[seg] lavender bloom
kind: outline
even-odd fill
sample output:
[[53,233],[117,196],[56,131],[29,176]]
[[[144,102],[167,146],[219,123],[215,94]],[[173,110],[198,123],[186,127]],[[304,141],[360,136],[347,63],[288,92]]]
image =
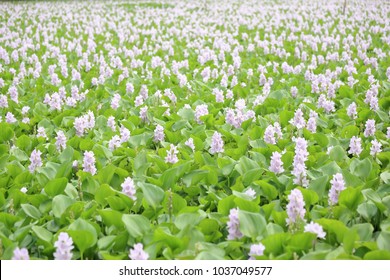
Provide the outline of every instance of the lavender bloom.
[[121,143],[124,143],[128,141],[130,137],[130,132],[126,127],[122,126],[121,125],[120,130]]
[[30,160],[31,164],[29,166],[29,170],[32,174],[36,169],[37,168],[42,166],[41,153],[42,155],[41,151],[34,149],[31,154],[30,156]]
[[9,123],[13,123],[17,122],[17,120],[14,116],[13,113],[9,112],[8,111],[6,115],[5,119],[6,117],[6,122]]
[[136,196],[136,189],[133,180],[129,177],[128,176],[122,184],[121,183],[122,191],[122,192],[135,201],[137,199]]
[[6,95],[0,95],[0,108],[8,108],[8,100]]
[[216,132],[215,131],[212,137],[212,140],[210,152],[211,154],[220,153],[224,152],[224,143],[222,139],[222,135],[220,133]]
[[60,149],[65,149],[66,147],[66,142],[67,140],[65,135],[63,131],[61,130],[60,129],[57,133],[56,142],[55,144],[58,151],[62,150]]
[[69,233],[61,232],[58,237],[57,241],[53,244],[56,248],[56,252],[53,254],[55,258],[55,260],[71,260],[73,255],[73,253],[71,252],[74,247],[72,238],[67,234]]
[[304,186],[305,188],[308,184],[308,181],[306,177],[306,170],[305,161],[307,160],[309,153],[308,155],[307,148],[307,142],[304,138],[298,137],[300,138],[293,138],[293,140],[296,144],[295,150],[295,154],[293,164],[293,169],[292,173],[295,177],[294,182],[295,184]]
[[341,173],[336,173],[333,177],[331,181],[331,188],[329,192],[329,203],[330,205],[334,205],[337,204],[339,196],[341,191],[345,189],[345,183],[343,177]]
[[276,144],[275,134],[275,130],[273,126],[272,125],[268,125],[264,133],[264,141],[269,144]]
[[291,88],[291,94],[293,98],[294,96],[294,99],[297,95],[298,91],[297,87],[293,86]]
[[361,139],[359,137],[353,136],[350,141],[350,146],[349,144],[350,149],[349,150],[349,154],[350,154],[354,155],[359,156],[363,149],[362,148],[361,143]]
[[121,144],[121,140],[119,136],[117,135],[116,135],[112,137],[108,144],[110,150],[112,151],[119,147]]
[[201,105],[196,106],[195,111],[195,117],[198,124],[202,124],[203,123],[200,119],[200,117],[201,117],[208,114],[208,109],[207,105],[203,104]]
[[37,133],[37,137],[41,137],[46,139],[46,140],[48,139],[44,128],[42,127],[38,127]]
[[390,127],[387,127],[387,134],[386,136],[389,140],[390,138]]
[[277,174],[284,172],[283,163],[281,160],[281,156],[282,156],[280,153],[275,151],[275,152],[272,153],[270,165],[269,170],[274,173]]
[[252,244],[250,248],[249,257],[250,255],[249,260],[255,260],[257,256],[262,256],[264,254],[265,246],[261,243],[258,244]]
[[318,115],[315,111],[311,110],[310,112],[310,116],[308,121],[307,124],[307,129],[313,133],[315,133],[317,128],[317,124],[316,121],[318,117]]
[[171,163],[173,164],[178,162],[178,156],[177,158],[178,151],[176,146],[172,144],[170,144],[170,150],[168,152],[166,157],[165,158],[165,162],[167,163]]
[[138,243],[134,245],[134,249],[130,249],[129,252],[129,258],[132,260],[148,260],[149,256],[148,253],[143,250],[143,244],[139,243]]
[[366,137],[372,136],[374,135],[376,130],[375,125],[375,121],[376,120],[370,119],[366,121],[364,135]]
[[253,199],[256,198],[256,193],[252,188],[248,188],[244,193],[249,196]]
[[350,118],[355,119],[357,118],[357,107],[355,102],[354,102],[350,104],[347,109],[347,114]]
[[114,109],[118,109],[119,107],[119,103],[121,99],[121,96],[118,94],[114,94],[114,96],[111,102],[111,108]]
[[228,231],[229,233],[227,239],[229,240],[233,240],[237,238],[240,238],[244,235],[240,232],[239,228],[238,209],[236,208],[230,209],[229,220],[227,223]]
[[28,260],[30,259],[28,251],[26,248],[21,248],[21,250],[18,246],[13,252],[13,255],[12,260]]
[[375,139],[371,141],[370,155],[375,156],[376,154],[381,152],[382,151],[381,146],[382,148],[382,144]]
[[154,131],[154,140],[155,142],[159,142],[163,141],[165,137],[164,130],[164,129],[161,125],[157,125],[155,130]]
[[76,118],[75,117],[74,126],[76,130],[76,135],[79,136],[83,136],[86,130],[94,128],[95,124],[95,119],[94,115],[92,111],[88,111],[88,113],[80,117]]
[[110,127],[111,130],[115,132],[116,131],[116,127],[115,118],[116,117],[110,116],[107,121],[107,126]]
[[189,138],[185,143],[185,145],[186,145],[192,149],[193,151],[195,150],[195,146],[194,143],[193,138]]
[[318,239],[319,238],[324,239],[326,235],[326,234],[323,230],[322,226],[317,223],[314,223],[312,220],[309,224],[305,225],[304,230],[304,232],[310,232],[316,234]]
[[301,129],[305,127],[306,126],[306,122],[303,116],[303,113],[301,109],[300,108],[295,111],[294,118],[289,122],[293,125],[298,129]]
[[83,166],[83,170],[84,172],[88,172],[92,174],[93,175],[95,175],[97,170],[95,166],[95,162],[96,162],[94,155],[95,154],[91,151],[85,151],[84,154]]
[[141,121],[147,122],[148,120],[147,114],[148,110],[148,106],[145,106],[141,108],[140,111],[140,118],[143,120]]
[[289,226],[293,225],[301,221],[304,221],[304,216],[306,212],[305,205],[301,191],[298,189],[293,189],[288,197],[289,202],[287,205],[287,211],[288,217],[286,221]]

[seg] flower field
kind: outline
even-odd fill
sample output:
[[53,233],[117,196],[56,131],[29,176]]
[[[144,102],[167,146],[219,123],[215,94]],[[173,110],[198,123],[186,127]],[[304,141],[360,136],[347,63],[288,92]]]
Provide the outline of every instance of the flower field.
[[0,2],[0,259],[91,260],[194,259],[198,260],[297,259],[390,259],[390,3],[386,1],[302,1],[210,0],[204,1],[177,0],[161,2],[122,1]]

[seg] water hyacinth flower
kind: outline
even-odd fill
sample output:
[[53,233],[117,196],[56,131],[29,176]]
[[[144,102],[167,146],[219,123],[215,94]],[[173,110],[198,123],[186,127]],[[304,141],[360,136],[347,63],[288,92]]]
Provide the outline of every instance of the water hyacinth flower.
[[281,159],[281,153],[275,151],[275,152],[272,153],[270,165],[269,169],[270,171],[276,173],[274,174],[279,174],[284,172],[283,163]]
[[204,116],[210,113],[208,111],[208,106],[205,104],[200,105],[196,106],[195,111],[195,118],[198,124],[203,124],[203,121],[200,120],[200,117]]
[[338,199],[341,192],[341,191],[345,189],[345,183],[343,177],[341,173],[336,173],[330,182],[331,183],[331,187],[329,193],[329,201],[328,199],[329,205],[334,205],[338,203]]
[[289,195],[288,196],[289,203],[287,205],[287,212],[288,218],[286,219],[287,225],[292,226],[301,222],[305,221],[304,218],[306,212],[305,205],[302,193],[299,189],[293,189]]
[[194,143],[193,138],[189,138],[185,143],[186,146],[190,147],[193,151],[195,150],[195,146]]
[[292,120],[290,120],[290,123],[298,129],[301,129],[305,127],[306,126],[306,122],[303,116],[303,113],[301,109],[299,107],[295,112],[294,116]]
[[244,235],[240,232],[239,227],[240,223],[239,222],[238,215],[239,209],[235,208],[232,208],[230,211],[229,216],[229,220],[227,223],[228,232],[228,236],[227,238],[228,240],[232,240],[237,239],[242,237]]
[[130,132],[127,128],[122,125],[120,128],[120,142],[123,143],[128,142],[130,138]]
[[85,151],[84,153],[83,166],[83,170],[84,172],[88,172],[92,174],[93,175],[95,175],[97,170],[95,166],[95,161],[96,163],[95,157],[93,151]]
[[310,132],[315,133],[317,128],[317,125],[316,120],[317,122],[318,115],[315,111],[311,110],[310,112],[310,116],[308,121],[307,124],[307,128]]
[[224,152],[224,143],[222,139],[222,135],[218,132],[214,132],[212,139],[210,151],[211,154],[220,153]]
[[38,127],[37,133],[37,137],[41,137],[47,140],[48,138],[46,134],[45,129],[42,127]]
[[56,250],[53,255],[54,255],[55,260],[71,260],[73,255],[72,250],[74,247],[72,238],[65,232],[61,232],[58,237],[57,241],[53,244],[56,248]]
[[13,252],[12,260],[28,260],[30,259],[28,251],[26,248],[21,248],[21,250],[18,246]]
[[167,153],[166,157],[165,158],[165,162],[167,163],[171,163],[173,164],[178,162],[178,156],[177,158],[178,151],[176,146],[172,144],[170,144],[170,149]]
[[355,119],[357,118],[357,107],[355,102],[353,102],[348,106],[347,110],[347,114],[350,118]]
[[324,239],[326,235],[326,234],[323,229],[322,226],[317,223],[314,223],[312,220],[309,224],[305,225],[304,230],[304,232],[308,232],[313,233],[317,235],[317,238]]
[[111,130],[115,132],[116,130],[116,125],[115,118],[114,116],[110,116],[107,121],[107,125]]
[[61,149],[65,149],[66,147],[66,143],[67,139],[63,131],[61,130],[60,129],[57,133],[57,135],[55,139],[56,139],[56,143],[55,144],[58,151],[61,151]]
[[135,201],[137,199],[136,196],[136,189],[133,180],[129,177],[128,176],[122,184],[121,183],[122,191],[122,192],[133,200]]
[[294,180],[294,184],[300,185],[306,187],[309,183],[307,177],[307,172],[305,162],[308,158],[309,153],[307,151],[307,142],[304,138],[300,137],[296,138],[292,138],[296,145],[295,148],[295,154],[293,162],[293,168],[292,173],[295,177]]
[[366,121],[364,135],[366,137],[372,136],[374,135],[376,130],[375,125],[375,121],[376,120],[370,119]]
[[36,169],[37,168],[42,166],[42,162],[41,155],[42,155],[41,151],[34,149],[31,154],[30,157],[30,162],[31,162],[29,166],[29,170],[32,174]]
[[259,244],[252,244],[250,247],[250,251],[248,255],[250,256],[249,259],[250,260],[254,260],[259,256],[263,256],[264,254],[265,246],[261,243],[257,243]]
[[256,198],[256,193],[252,188],[248,188],[244,193],[253,199]]
[[350,141],[349,150],[349,154],[350,154],[354,155],[359,156],[362,151],[363,151],[361,143],[361,139],[359,137],[353,136]]
[[381,152],[382,151],[381,146],[382,148],[382,144],[375,139],[371,141],[370,155],[372,156],[376,156],[376,154]]
[[14,115],[13,113],[9,112],[8,111],[5,118],[6,120],[6,122],[11,124],[17,122],[17,120]]
[[143,250],[143,245],[142,243],[138,243],[134,245],[133,249],[130,249],[129,252],[129,258],[132,260],[148,260],[149,258],[149,254]]
[[157,125],[154,131],[154,140],[155,142],[159,142],[163,141],[165,137],[164,130],[164,129],[161,125]]

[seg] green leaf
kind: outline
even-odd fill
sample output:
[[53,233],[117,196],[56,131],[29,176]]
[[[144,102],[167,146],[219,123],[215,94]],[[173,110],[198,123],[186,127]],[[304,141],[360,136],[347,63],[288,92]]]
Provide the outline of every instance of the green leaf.
[[147,183],[138,183],[139,186],[142,190],[145,199],[148,204],[155,209],[159,206],[161,206],[161,202],[163,201],[165,195],[163,190],[159,187],[155,185]]
[[59,194],[63,193],[66,187],[68,181],[67,178],[61,177],[63,178],[59,178],[55,179],[49,181],[44,188],[44,189],[46,193],[49,197],[54,197]]
[[277,197],[279,193],[275,186],[274,186],[263,180],[261,180],[254,182],[256,183],[254,184],[259,186],[262,193],[269,201],[271,201]]
[[53,213],[56,218],[60,218],[67,208],[74,203],[74,200],[69,197],[65,195],[58,195],[53,198],[52,206],[53,204],[52,209]]
[[205,179],[206,174],[208,174],[208,171],[206,170],[194,170],[184,176],[182,180],[187,187],[194,186],[198,184],[201,180]]
[[69,227],[68,233],[70,234],[74,242],[79,249],[82,254],[85,250],[94,246],[97,242],[97,233],[95,227],[87,221],[81,218],[78,218],[77,220],[72,223]]
[[372,165],[371,161],[367,158],[366,158],[362,160],[355,159],[351,162],[350,167],[350,169],[351,173],[359,177],[364,179],[368,177],[369,176],[372,169]]
[[21,149],[21,150],[26,151],[30,150],[32,143],[32,142],[29,136],[22,134],[16,141],[16,146]]
[[356,230],[359,236],[359,239],[362,241],[369,241],[371,240],[374,229],[374,228],[371,224],[367,223],[363,223],[365,224],[356,224],[352,226],[352,229]]
[[378,209],[377,208],[374,203],[370,202],[366,202],[361,204],[360,204],[357,209],[357,211],[365,220],[370,221],[376,214]]
[[344,249],[347,254],[352,254],[353,250],[355,247],[355,242],[359,240],[359,236],[355,229],[348,229],[350,230],[346,231],[343,240],[343,245]]
[[308,188],[310,190],[312,190],[316,192],[320,200],[321,199],[322,199],[325,193],[329,178],[329,176],[325,175],[323,176],[318,178],[314,180],[310,181]]
[[348,230],[348,229],[341,221],[323,218],[319,220],[317,220],[318,225],[319,223],[327,233],[328,238],[332,238],[332,235],[337,239],[332,241],[337,241],[338,243],[342,243],[344,239],[345,234]]
[[51,232],[44,228],[40,226],[34,226],[33,225],[32,230],[36,235],[38,238],[50,244],[52,244],[53,234]]
[[10,125],[6,123],[2,122],[1,124],[0,122],[0,132],[1,130],[0,137],[0,143],[4,143],[8,141],[13,138],[14,134],[13,129],[11,129]]
[[106,199],[111,196],[114,196],[115,194],[115,190],[111,188],[108,184],[103,184],[96,190],[95,195],[95,200],[100,204],[105,207],[108,203]]
[[386,232],[382,231],[379,235],[377,239],[378,248],[381,250],[383,250],[390,251],[390,232]]
[[116,168],[114,165],[110,164],[100,170],[97,176],[98,179],[101,184],[110,184],[111,181],[114,175]]
[[122,221],[123,221],[128,232],[133,238],[137,238],[143,236],[143,235],[151,230],[150,221],[145,217],[140,215],[130,214],[126,214],[122,216]]
[[219,213],[226,216],[227,215],[229,214],[230,210],[236,206],[234,202],[235,196],[231,195],[231,196],[226,197],[222,199],[218,202],[218,213]]
[[364,255],[364,260],[390,260],[390,252],[385,250],[374,250],[369,252]]
[[348,188],[343,190],[340,194],[339,199],[339,204],[345,206],[352,211],[356,211],[356,210],[359,205],[364,199],[363,195],[360,188],[355,188],[348,187]]
[[99,214],[102,218],[104,224],[109,227],[112,226],[114,226],[119,229],[124,228],[124,224],[122,220],[122,218],[123,214],[121,212],[110,209],[104,209],[98,211]]
[[337,162],[339,162],[345,159],[346,157],[346,153],[344,149],[341,146],[337,145],[332,148],[329,154],[329,157],[333,160]]
[[337,173],[341,172],[341,168],[339,167],[335,161],[333,161],[325,165],[318,169],[323,172],[324,175],[332,176]]
[[261,214],[257,213],[248,212],[240,209],[238,212],[238,215],[240,223],[240,230],[242,233],[244,235],[252,238],[255,239],[259,237],[262,237],[263,235],[266,231],[266,220]]
[[266,249],[265,248],[265,253],[270,254],[277,256],[283,253],[285,248],[287,247],[287,242],[290,236],[290,234],[286,233],[275,233],[277,234],[270,235],[263,239],[262,242]]
[[289,248],[296,252],[307,251],[313,247],[313,243],[316,238],[317,238],[316,234],[305,232],[307,233],[299,233],[292,235],[292,236],[288,243],[289,244]]
[[298,188],[301,192],[303,196],[305,203],[306,206],[308,206],[316,204],[318,202],[319,198],[316,192],[309,189],[301,188],[303,187],[298,187]]
[[29,204],[22,204],[21,207],[26,214],[27,215],[32,218],[35,219],[40,219],[41,215],[40,211],[34,206]]

